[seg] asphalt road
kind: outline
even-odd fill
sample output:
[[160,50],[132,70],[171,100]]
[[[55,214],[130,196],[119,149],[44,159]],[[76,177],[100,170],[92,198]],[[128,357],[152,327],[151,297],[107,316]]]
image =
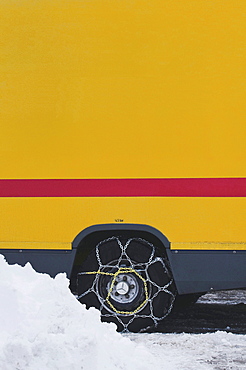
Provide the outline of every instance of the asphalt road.
[[227,291],[208,294],[202,297],[194,304],[184,308],[172,312],[159,326],[156,331],[164,333],[206,333],[218,331],[223,331],[240,334],[246,334],[246,290],[242,290],[238,291]]

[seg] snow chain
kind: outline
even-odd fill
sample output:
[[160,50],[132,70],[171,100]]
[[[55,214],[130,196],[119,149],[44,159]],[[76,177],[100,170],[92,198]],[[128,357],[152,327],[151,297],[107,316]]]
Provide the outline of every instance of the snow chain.
[[[153,322],[154,327],[169,314],[173,306],[175,295],[171,290],[167,289],[172,286],[173,280],[171,277],[169,282],[164,286],[160,286],[153,281],[151,279],[148,272],[148,268],[156,263],[160,263],[167,274],[169,272],[164,260],[160,257],[155,257],[155,249],[154,245],[143,239],[139,238],[132,238],[128,239],[124,246],[119,238],[114,236],[104,240],[98,243],[95,249],[95,252],[98,265],[97,271],[80,272],[77,277],[80,275],[95,275],[92,285],[87,291],[78,296],[78,300],[90,293],[94,293],[96,296],[100,303],[100,311],[102,317],[115,317],[123,327],[123,332],[129,332],[128,327],[136,318],[151,318]],[[114,306],[110,300],[111,295],[116,279],[119,274],[130,274],[128,273],[135,274],[143,282],[144,290],[144,298],[140,305],[133,311],[120,311]],[[136,263],[131,260],[127,253],[127,249],[132,241],[138,241],[148,245],[152,249],[148,261],[143,263]],[[120,257],[118,259],[116,264],[112,266],[108,264],[104,265],[101,261],[100,252],[100,247],[102,244],[114,240],[116,241],[121,251]],[[170,296],[170,305],[167,311],[164,313],[162,317],[157,317],[154,315],[153,302],[160,292],[164,292]],[[103,298],[99,292],[98,282],[101,275],[105,275],[112,276],[112,280],[109,287],[107,297]],[[150,315],[141,314],[141,310],[149,303]],[[121,315],[130,315],[133,317],[125,324],[121,319]],[[147,287],[155,287],[157,290],[151,298]],[[130,266],[131,267],[121,267],[122,260],[127,260]],[[116,267],[116,272],[114,273],[103,271],[106,269],[111,269]],[[103,308],[109,312],[108,314],[102,313]],[[145,276],[145,278],[139,273],[143,272]]]

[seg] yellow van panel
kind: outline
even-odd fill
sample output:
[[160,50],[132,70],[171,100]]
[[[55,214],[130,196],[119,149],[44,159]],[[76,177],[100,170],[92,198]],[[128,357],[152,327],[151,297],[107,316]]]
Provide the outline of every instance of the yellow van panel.
[[208,177],[245,177],[246,56],[246,2],[230,0],[144,1],[80,0],[21,0],[0,0],[0,131],[0,178],[117,178]]
[[18,241],[12,242],[14,241],[8,242],[4,241],[0,241],[0,249],[18,249],[20,252],[24,250],[53,250],[65,250],[67,251],[72,249],[72,244],[68,242],[69,243],[61,242],[48,242],[44,241],[40,242],[33,241],[29,242]]
[[[70,249],[69,245],[80,231],[92,225],[101,224],[110,224],[119,222],[145,224],[155,227],[163,233],[173,243],[172,247],[177,249],[206,249],[210,242],[210,250],[212,244],[213,249],[242,249],[239,244],[246,241],[245,215],[246,205],[246,198],[213,198],[145,197],[136,198],[110,197],[100,197],[96,198],[0,198],[0,207],[4,215],[1,220],[0,227],[1,242],[15,242],[18,249],[24,249],[22,242],[30,243],[34,241],[32,248],[41,248],[43,243],[44,248],[55,249],[59,243],[65,243],[61,249]],[[6,248],[10,245],[6,244]]]
[[[245,178],[246,94],[246,2],[242,0],[189,0],[185,1],[141,0],[20,0],[0,0],[0,179],[99,179],[146,178]],[[30,242],[36,242],[32,248],[69,249],[74,238],[82,229],[95,224],[112,223],[122,220],[127,223],[147,224],[161,230],[178,249],[206,249],[210,244],[214,249],[233,248],[244,249],[246,209],[244,197],[132,197],[20,198],[0,198],[1,219],[0,230],[2,248],[22,242],[20,249],[28,248]]]

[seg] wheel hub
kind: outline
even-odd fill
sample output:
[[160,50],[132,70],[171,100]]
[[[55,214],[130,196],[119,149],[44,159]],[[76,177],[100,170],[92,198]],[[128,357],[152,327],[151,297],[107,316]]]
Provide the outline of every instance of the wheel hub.
[[123,295],[128,293],[130,288],[129,287],[128,283],[124,282],[126,281],[123,281],[119,282],[116,286],[115,290],[117,290],[114,292],[120,294],[118,295]]
[[126,273],[122,274],[118,274],[115,279],[113,287],[111,288],[112,281],[112,279],[108,285],[108,291],[111,289],[111,291],[110,298],[117,302],[125,304],[130,303],[136,298],[139,292],[139,283],[136,277],[131,273]]

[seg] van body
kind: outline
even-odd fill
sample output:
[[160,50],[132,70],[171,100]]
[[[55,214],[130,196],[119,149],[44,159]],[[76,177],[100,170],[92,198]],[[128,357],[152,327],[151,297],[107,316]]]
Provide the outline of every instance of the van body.
[[[63,271],[76,282],[78,268],[93,248],[85,248],[87,237],[94,246],[101,240],[120,235],[141,238],[159,246],[166,258],[178,295],[201,293],[211,290],[246,288],[246,154],[245,147],[246,127],[245,123],[246,111],[246,43],[245,2],[212,0],[164,1],[56,0],[24,0],[20,2],[0,0],[1,17],[0,68],[0,156],[0,251],[9,263],[23,264],[30,262],[37,271],[49,273],[52,277]],[[138,271],[131,279],[141,283]],[[107,294],[114,288],[107,282]]]

